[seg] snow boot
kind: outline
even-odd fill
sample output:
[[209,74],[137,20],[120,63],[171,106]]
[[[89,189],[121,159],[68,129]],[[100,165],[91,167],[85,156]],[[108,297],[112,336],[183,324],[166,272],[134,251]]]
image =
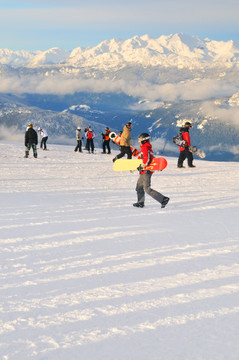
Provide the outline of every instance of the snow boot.
[[165,208],[165,207],[169,201],[170,199],[168,197],[164,197],[162,203],[161,204],[161,208]]
[[143,208],[144,207],[144,203],[140,202],[136,202],[138,203],[134,203],[133,206],[136,207]]

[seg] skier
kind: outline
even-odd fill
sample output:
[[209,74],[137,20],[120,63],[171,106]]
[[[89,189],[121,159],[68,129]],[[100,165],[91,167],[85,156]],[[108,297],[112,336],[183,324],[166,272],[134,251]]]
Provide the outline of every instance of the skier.
[[153,153],[152,146],[150,143],[150,135],[146,133],[139,134],[138,140],[140,144],[141,150],[139,158],[143,159],[143,162],[138,169],[140,173],[139,179],[138,179],[136,187],[137,197],[138,201],[132,205],[135,207],[139,207],[143,209],[145,201],[145,192],[161,204],[161,208],[165,207],[169,201],[169,197],[167,197],[156,191],[151,188],[151,177],[153,172],[148,170],[144,170],[145,167],[149,165],[153,158]]
[[131,135],[132,124],[133,123],[129,122],[124,126],[121,136],[120,143],[120,154],[117,155],[113,160],[113,162],[127,154],[127,158],[130,159],[132,158],[132,153],[130,145]]
[[45,129],[43,129],[40,127],[39,126],[38,131],[40,134],[42,138],[41,141],[40,148],[44,150],[48,150],[47,149],[46,143],[48,139],[48,135]]
[[33,154],[36,159],[37,157],[37,147],[36,147],[38,143],[38,137],[37,132],[33,129],[33,125],[30,123],[25,133],[25,158],[28,158],[29,154],[29,152],[32,146],[33,152]]
[[77,146],[76,146],[74,151],[77,152],[78,148],[80,153],[81,151],[82,153],[82,135],[80,126],[78,126],[76,130],[76,134]]
[[102,148],[103,146],[103,152],[101,153],[106,154],[106,147],[109,155],[111,153],[110,144],[110,136],[109,138],[110,131],[109,127],[106,127],[105,129],[105,133],[102,132],[103,143]]
[[86,141],[86,149],[87,149],[89,153],[94,153],[94,142],[93,140],[95,136],[93,130],[89,127],[88,131],[85,133]]
[[184,126],[180,128],[179,135],[180,133],[181,139],[186,141],[185,147],[183,147],[179,146],[179,150],[180,150],[177,167],[180,168],[184,168],[183,163],[186,158],[187,158],[188,162],[188,167],[193,168],[196,166],[192,164],[193,160],[193,156],[192,152],[190,152],[188,147],[191,146],[191,143],[189,131],[192,126],[193,125],[189,122],[186,122]]

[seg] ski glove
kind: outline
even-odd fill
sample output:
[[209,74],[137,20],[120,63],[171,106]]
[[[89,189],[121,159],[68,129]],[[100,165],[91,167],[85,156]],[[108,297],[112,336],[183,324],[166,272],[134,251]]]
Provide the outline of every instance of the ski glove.
[[144,165],[143,167],[141,163],[140,166],[136,169],[140,172],[144,170]]

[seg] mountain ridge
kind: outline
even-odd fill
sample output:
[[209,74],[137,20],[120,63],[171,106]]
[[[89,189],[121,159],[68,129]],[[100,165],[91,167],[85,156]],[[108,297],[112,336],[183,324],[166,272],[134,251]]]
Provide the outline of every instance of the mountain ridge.
[[97,141],[101,142],[101,132],[106,125],[113,129],[121,130],[124,123],[132,119],[134,124],[132,133],[134,140],[142,131],[149,131],[154,139],[159,142],[158,150],[163,149],[163,145],[167,140],[167,151],[171,150],[168,139],[173,137],[185,120],[193,122],[193,134],[194,144],[203,148],[212,160],[239,160],[239,76],[239,44],[231,40],[226,42],[207,39],[202,40],[195,36],[191,37],[181,33],[153,38],[148,35],[136,36],[126,40],[116,39],[106,40],[94,47],[86,48],[78,47],[70,51],[56,47],[43,51],[28,52],[24,50],[15,52],[8,49],[0,50],[0,125],[7,127],[16,125],[19,131],[24,131],[29,121],[45,126],[51,138],[65,135],[71,137],[76,124],[87,124],[95,122],[95,127],[99,133]]
[[118,66],[125,62],[128,63],[137,63],[154,66],[160,65],[185,67],[190,65],[195,67],[202,66],[203,63],[210,64],[219,62],[227,63],[238,64],[239,60],[239,44],[232,40],[226,41],[221,41],[211,40],[207,38],[203,40],[196,36],[189,36],[182,33],[177,34],[162,35],[156,39],[148,35],[138,36],[138,35],[126,40],[116,39],[106,40],[93,47],[84,48],[79,46],[72,50],[65,50],[58,47],[54,47],[45,51],[36,50],[34,51],[21,50],[16,51],[7,49],[0,49],[0,64],[18,67],[35,67],[47,65],[70,66],[99,66],[106,62],[110,65]]

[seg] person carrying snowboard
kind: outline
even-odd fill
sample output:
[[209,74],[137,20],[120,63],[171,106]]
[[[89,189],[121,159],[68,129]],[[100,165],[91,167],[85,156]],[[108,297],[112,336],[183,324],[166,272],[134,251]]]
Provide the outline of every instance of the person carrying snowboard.
[[33,151],[33,154],[36,159],[37,157],[37,151],[38,137],[37,133],[33,128],[33,124],[30,123],[25,133],[25,158],[28,158],[29,156],[29,152],[32,147]]
[[143,163],[138,167],[140,173],[139,178],[137,182],[136,188],[137,196],[138,201],[132,205],[135,207],[139,207],[143,209],[145,201],[145,192],[161,204],[161,208],[165,207],[169,201],[169,197],[167,197],[156,191],[151,188],[151,179],[153,172],[148,170],[144,170],[145,167],[149,165],[153,158],[153,153],[152,146],[150,142],[150,135],[146,133],[139,134],[138,140],[140,144],[141,150],[139,158],[143,159]]
[[132,153],[130,145],[131,137],[132,122],[128,122],[124,127],[121,135],[120,144],[120,154],[117,155],[113,160],[113,162],[121,158],[125,155],[127,155],[127,158],[130,159],[132,158]]
[[181,139],[186,141],[185,146],[186,147],[183,147],[179,146],[179,150],[180,150],[177,167],[180,168],[184,168],[183,163],[186,158],[187,158],[188,162],[188,167],[193,168],[196,166],[192,164],[193,160],[193,156],[192,152],[189,151],[189,146],[191,146],[191,143],[189,131],[192,126],[193,125],[189,122],[186,122],[184,126],[180,128],[179,134],[180,134]]

